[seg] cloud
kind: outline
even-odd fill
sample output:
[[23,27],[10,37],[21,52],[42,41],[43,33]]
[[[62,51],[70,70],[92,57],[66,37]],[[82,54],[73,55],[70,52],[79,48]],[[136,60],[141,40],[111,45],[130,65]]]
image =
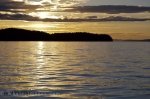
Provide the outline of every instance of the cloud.
[[21,11],[23,12],[28,11],[26,12],[30,11],[34,12],[35,11],[47,11],[66,12],[81,12],[98,13],[107,13],[111,14],[126,13],[133,13],[146,12],[144,11],[150,12],[150,7],[138,6],[134,6],[116,5],[111,5],[93,6],[80,6],[80,4],[82,4],[88,0],[0,0],[0,11],[11,11],[9,12],[16,11]]
[[85,2],[87,0],[25,0],[23,1],[27,4],[35,4],[48,5],[61,6],[71,6],[81,4]]
[[16,10],[22,9],[27,10],[32,10],[30,11],[38,9],[44,9],[49,8],[48,10],[52,11],[51,10],[50,8],[57,7],[57,8],[66,7],[74,6],[80,4],[84,2],[86,0],[0,0],[0,11],[8,11],[10,10],[11,12],[11,9]]
[[14,11],[22,11],[20,10],[25,11],[34,10],[40,7],[39,5],[27,5],[23,2],[25,1],[18,0],[12,1],[14,0],[1,0],[0,3],[0,11],[11,11],[9,12]]
[[[91,15],[89,17],[87,14],[83,15],[85,19],[97,19],[100,17],[94,14],[95,13],[99,13],[97,14],[105,13],[112,14],[129,13],[133,13],[146,12],[144,11],[150,12],[150,7],[134,6],[115,5],[111,5],[95,6],[80,6],[80,4],[85,2],[88,0],[0,0],[0,19],[25,20],[42,21],[52,21],[48,19],[42,20],[40,18],[32,16],[30,16],[30,13],[34,12],[38,14],[37,12],[47,12],[49,13],[54,12],[58,12],[59,14],[55,16],[65,16],[69,18],[68,16],[71,15],[75,18],[75,15],[77,11],[80,15],[76,17],[82,18],[82,12],[85,12]],[[65,13],[70,12],[72,12],[72,14],[63,14],[65,11]],[[117,19],[118,20],[119,20],[118,16]],[[69,21],[68,19],[67,21]],[[114,21],[114,18],[113,19]]]
[[6,14],[0,14],[0,19],[3,20],[21,20],[34,21],[40,21],[38,17],[34,17],[24,14],[18,14],[20,13],[16,14],[10,14],[4,13]]
[[31,16],[26,14],[22,14],[18,13],[19,14],[11,13],[0,13],[0,19],[3,20],[21,20],[32,21],[36,21],[51,22],[97,22],[112,21],[145,21],[150,20],[150,18],[133,18],[129,17],[115,16],[111,16],[103,18],[99,18],[96,16],[88,16],[85,18],[79,18],[73,19],[75,18],[71,19],[73,18],[69,19],[67,18],[63,19],[59,18],[61,19],[55,19],[49,18],[41,19],[38,17]]
[[146,12],[146,11],[150,12],[150,7],[135,6],[131,6],[119,5],[104,5],[100,6],[83,6],[73,7],[65,11],[72,12],[84,12],[99,13],[107,13],[111,14],[126,13],[133,13]]
[[88,16],[85,18],[90,19],[98,19],[98,16]]

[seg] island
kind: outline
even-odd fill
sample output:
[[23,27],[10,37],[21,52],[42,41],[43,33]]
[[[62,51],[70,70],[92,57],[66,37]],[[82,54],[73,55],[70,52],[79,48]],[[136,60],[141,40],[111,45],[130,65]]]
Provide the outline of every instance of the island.
[[110,35],[104,34],[96,34],[84,32],[80,32],[68,33],[59,33],[49,34],[44,32],[38,31],[34,31],[22,29],[14,28],[7,28],[5,29],[1,29],[0,32],[0,41],[113,41],[112,37]]

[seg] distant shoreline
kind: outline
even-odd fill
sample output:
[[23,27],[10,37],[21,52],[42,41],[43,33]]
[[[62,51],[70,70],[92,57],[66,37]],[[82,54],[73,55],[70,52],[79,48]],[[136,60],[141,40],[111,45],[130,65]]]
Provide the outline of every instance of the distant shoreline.
[[89,42],[94,41],[107,41],[124,42],[150,42],[150,39],[136,40],[124,39],[126,40],[117,39],[113,39],[110,35],[106,34],[97,34],[85,32],[73,32],[67,33],[69,32],[63,33],[56,33],[50,34],[45,32],[39,31],[35,31],[23,29],[15,28],[7,28],[5,29],[0,29],[0,41],[67,41],[65,42],[71,41],[75,42],[76,41],[84,41],[88,42],[89,40]]
[[22,29],[16,28],[7,28],[5,29],[1,29],[0,32],[0,41],[105,41],[109,42],[113,41],[113,39],[110,35],[106,34],[96,34],[85,32],[81,32],[65,33],[59,33],[49,34],[45,32],[38,31],[34,31]]
[[114,39],[115,42],[150,42],[150,39],[137,40],[116,40]]

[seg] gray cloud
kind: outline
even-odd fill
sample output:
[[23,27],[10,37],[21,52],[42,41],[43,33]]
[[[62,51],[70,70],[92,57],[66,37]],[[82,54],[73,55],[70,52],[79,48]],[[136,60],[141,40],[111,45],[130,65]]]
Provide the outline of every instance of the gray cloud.
[[96,13],[107,13],[111,14],[126,13],[133,13],[146,12],[146,11],[150,12],[150,7],[135,6],[131,6],[117,5],[105,5],[101,6],[83,6],[73,7],[70,9],[65,11],[72,12],[89,12],[93,13],[91,12]]
[[25,14],[21,14],[17,13],[19,14],[0,14],[0,19],[3,20],[21,20],[34,21],[40,21],[38,17],[33,17]]
[[20,10],[34,10],[40,7],[39,5],[27,5],[23,2],[20,2],[8,0],[4,0],[0,1],[0,11],[12,11],[12,10],[14,11],[17,10],[15,11]]
[[96,16],[87,16],[87,18],[81,19],[83,18],[72,19],[68,19],[68,18],[61,20],[63,19],[49,19],[51,18],[40,19],[39,17],[35,17],[25,14],[21,14],[17,13],[19,14],[0,14],[0,19],[3,20],[21,20],[32,21],[36,21],[51,22],[94,22],[109,21],[145,21],[150,20],[149,18],[133,18],[129,17],[115,16],[111,16],[103,18],[99,18]]

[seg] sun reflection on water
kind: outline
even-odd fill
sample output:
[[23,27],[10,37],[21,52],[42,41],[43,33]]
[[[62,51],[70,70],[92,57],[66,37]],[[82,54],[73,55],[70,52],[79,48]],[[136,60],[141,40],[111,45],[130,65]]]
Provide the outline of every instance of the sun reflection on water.
[[37,46],[38,47],[37,50],[37,65],[38,63],[37,68],[41,68],[45,63],[44,57],[43,53],[44,55],[44,49],[43,51],[44,47],[44,43],[43,42],[39,42]]
[[36,57],[35,63],[36,67],[34,71],[36,75],[35,76],[34,78],[36,79],[35,84],[36,88],[35,86],[35,89],[42,89],[45,87],[39,86],[41,87],[36,87],[41,84],[40,79],[45,77],[44,66],[46,64],[45,60],[46,62],[44,55],[44,43],[42,42],[38,42],[35,55]]
[[[56,58],[58,55],[59,51],[57,49],[59,45],[60,44],[58,44],[51,42],[50,44],[51,46],[46,45],[46,43],[44,42],[38,42],[36,46],[35,53],[35,57],[36,57],[34,62],[36,67],[35,66],[34,72],[35,76],[34,74],[33,79],[34,80],[33,85],[35,87],[31,87],[34,89],[41,90],[48,89],[52,90],[56,90],[60,89],[56,86],[59,85],[64,85],[63,82],[58,82],[60,81],[56,78],[59,78],[60,75],[59,74],[61,69],[57,64],[58,59]],[[48,46],[49,51],[45,51],[45,48],[46,50]]]

